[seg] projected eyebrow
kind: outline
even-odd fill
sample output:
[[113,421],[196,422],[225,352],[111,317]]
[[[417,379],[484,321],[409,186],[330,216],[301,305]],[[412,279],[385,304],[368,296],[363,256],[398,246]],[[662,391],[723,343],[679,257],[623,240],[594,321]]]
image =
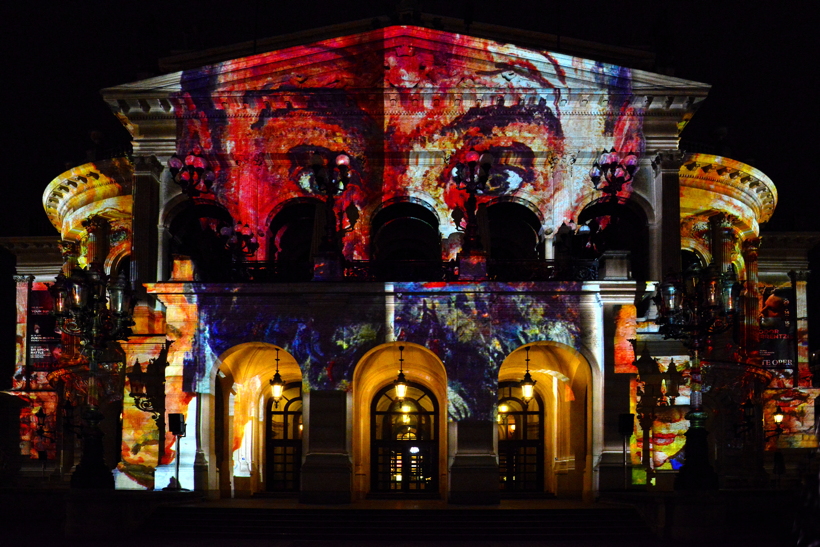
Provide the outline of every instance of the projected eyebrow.
[[456,118],[453,122],[442,130],[446,133],[460,133],[469,130],[478,130],[481,134],[488,136],[492,135],[495,128],[505,127],[515,123],[525,123],[545,126],[555,137],[562,138],[563,132],[560,120],[556,117],[551,108],[546,105],[544,100],[537,105],[516,105],[512,106],[496,105],[484,107],[474,107],[464,114]]

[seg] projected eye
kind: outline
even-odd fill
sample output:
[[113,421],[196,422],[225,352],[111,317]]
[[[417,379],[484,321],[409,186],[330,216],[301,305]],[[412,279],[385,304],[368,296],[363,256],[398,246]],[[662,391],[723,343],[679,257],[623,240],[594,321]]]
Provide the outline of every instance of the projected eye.
[[515,191],[519,189],[525,181],[529,180],[528,174],[526,170],[521,168],[508,165],[494,165],[487,182],[487,190],[483,193],[488,194],[498,194]]

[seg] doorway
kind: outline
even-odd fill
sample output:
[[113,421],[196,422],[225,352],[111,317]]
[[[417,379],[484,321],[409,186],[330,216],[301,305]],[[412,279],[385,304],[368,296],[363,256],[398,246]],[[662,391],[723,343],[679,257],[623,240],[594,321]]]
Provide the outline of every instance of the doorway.
[[538,394],[528,404],[523,400],[521,387],[518,382],[500,382],[497,419],[499,470],[499,487],[502,492],[510,493],[519,492],[539,492],[544,490],[544,474],[543,405]]
[[287,385],[278,404],[271,398],[268,402],[266,450],[266,465],[265,469],[267,474],[266,487],[267,492],[292,492],[299,491],[302,456],[302,434],[303,430],[302,411],[301,382],[295,382]]
[[371,408],[371,492],[403,495],[438,494],[438,464],[439,442],[437,432],[439,416],[438,402],[430,390],[419,384],[409,383],[406,396],[402,399],[396,396],[395,387],[391,384],[381,389],[374,397]]

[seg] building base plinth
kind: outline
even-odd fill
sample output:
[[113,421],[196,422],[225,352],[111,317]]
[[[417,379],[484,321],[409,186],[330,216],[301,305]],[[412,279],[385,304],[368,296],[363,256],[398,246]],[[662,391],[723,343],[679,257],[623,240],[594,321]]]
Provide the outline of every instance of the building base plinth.
[[449,471],[450,489],[448,497],[448,503],[455,504],[482,505],[500,504],[500,494],[498,482],[498,463],[493,455],[478,454],[480,455],[457,455],[454,459]]
[[301,468],[301,490],[299,496],[300,503],[313,504],[344,504],[352,502],[352,466],[349,456],[345,454],[308,454]]

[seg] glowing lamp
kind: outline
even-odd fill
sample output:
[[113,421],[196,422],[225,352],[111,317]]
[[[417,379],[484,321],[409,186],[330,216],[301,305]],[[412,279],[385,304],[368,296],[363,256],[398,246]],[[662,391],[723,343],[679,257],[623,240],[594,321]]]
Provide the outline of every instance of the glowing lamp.
[[399,361],[400,365],[400,370],[396,380],[394,382],[394,387],[397,400],[402,401],[406,397],[407,393],[408,385],[405,378],[403,371],[403,355],[404,345],[400,346],[399,345],[400,355]]
[[529,356],[530,346],[526,348],[526,356],[525,360],[526,366],[526,370],[524,378],[520,384],[522,391],[522,399],[527,406],[534,396],[534,387],[537,382],[533,380],[529,371]]
[[774,422],[778,425],[782,423],[785,416],[785,415],[782,410],[778,407],[777,411],[773,414],[773,418]]
[[336,159],[335,162],[338,167],[349,167],[350,161],[350,157],[347,155],[343,153],[336,155]]
[[524,379],[521,381],[520,386],[522,390],[522,398],[527,405],[534,397],[534,387],[536,383],[532,378],[528,370],[525,374]]
[[284,390],[285,385],[279,372],[277,371],[274,376],[270,381],[272,388],[272,397],[274,401],[275,407],[278,408],[278,404],[282,397]]
[[397,400],[402,400],[406,397],[407,393],[408,386],[403,372],[400,372],[397,378],[394,383],[395,392]]
[[279,372],[279,348],[276,348],[276,359],[275,357],[276,369],[274,375],[270,382],[272,393],[272,397],[274,404],[274,408],[278,408],[278,405],[283,395],[285,384]]

